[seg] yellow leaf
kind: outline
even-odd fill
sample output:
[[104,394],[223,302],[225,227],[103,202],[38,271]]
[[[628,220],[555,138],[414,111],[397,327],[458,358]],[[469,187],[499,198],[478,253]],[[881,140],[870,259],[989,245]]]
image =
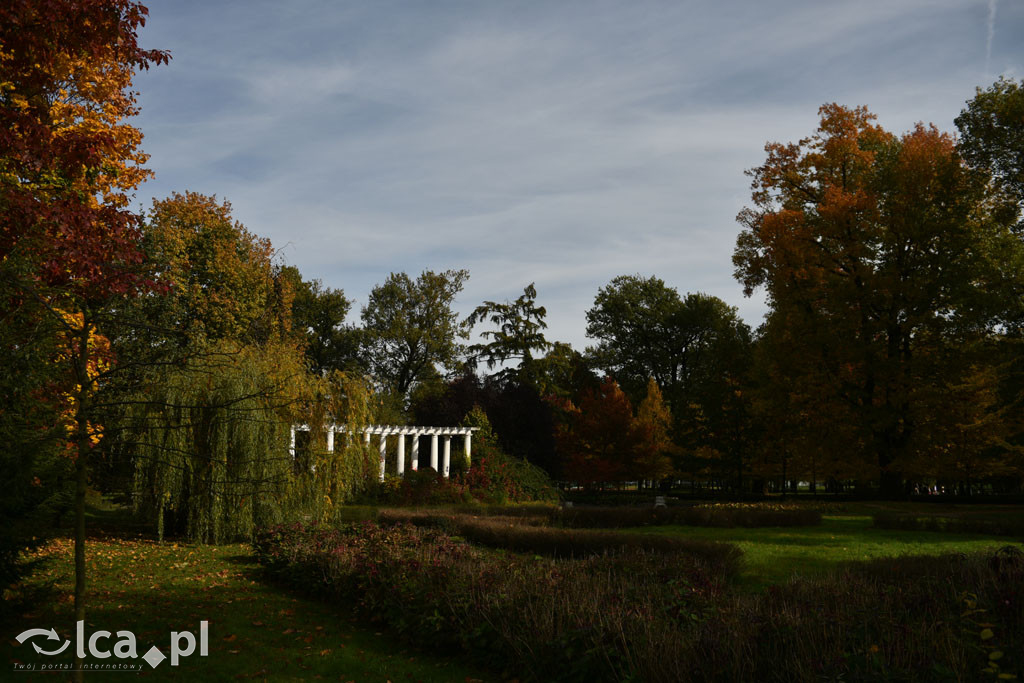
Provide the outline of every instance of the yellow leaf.
[[981,630],[979,635],[982,640],[987,640],[993,638],[994,634],[992,630],[988,628]]

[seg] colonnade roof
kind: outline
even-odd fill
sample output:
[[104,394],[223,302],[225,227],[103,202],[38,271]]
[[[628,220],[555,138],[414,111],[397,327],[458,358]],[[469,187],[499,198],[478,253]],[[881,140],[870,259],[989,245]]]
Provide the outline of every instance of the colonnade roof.
[[[470,435],[481,428],[475,427],[443,427],[421,426],[387,425],[370,425],[355,429],[356,433],[379,435]],[[327,425],[324,431],[341,432],[346,432],[348,428],[344,425],[335,425]],[[310,427],[306,425],[296,425],[295,430],[300,431],[310,431]]]

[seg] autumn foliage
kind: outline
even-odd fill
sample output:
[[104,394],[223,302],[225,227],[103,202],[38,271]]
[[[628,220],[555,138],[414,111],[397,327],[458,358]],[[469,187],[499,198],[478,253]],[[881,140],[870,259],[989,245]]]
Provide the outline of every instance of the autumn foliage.
[[[4,348],[12,358],[34,356],[31,377],[40,384],[27,391],[10,382],[16,402],[4,409],[29,412],[24,404],[40,404],[57,416],[62,428],[46,431],[45,425],[19,425],[3,420],[15,440],[25,443],[24,432],[40,429],[47,450],[57,444],[74,453],[75,563],[75,618],[85,619],[85,502],[90,454],[99,437],[95,401],[105,374],[101,367],[100,341],[106,332],[97,325],[102,309],[156,285],[142,261],[140,217],[129,209],[131,194],[148,173],[142,165],[147,158],[140,148],[141,133],[125,121],[137,112],[131,83],[134,72],[169,60],[165,52],[144,50],[137,44],[137,31],[144,23],[147,9],[129,0],[15,0],[0,4],[0,313],[27,325],[28,338],[5,339]],[[30,448],[13,456],[30,463],[38,462],[40,448]],[[40,368],[34,349],[53,349],[48,368]],[[49,397],[33,390],[50,382],[59,384]],[[35,468],[21,465],[22,473]]]
[[149,173],[142,166],[147,157],[140,149],[141,133],[124,120],[138,112],[130,82],[135,71],[168,61],[167,53],[139,48],[136,39],[138,28],[144,24],[147,9],[128,0],[17,0],[0,5],[0,188],[0,260],[31,258],[34,264],[29,279],[89,297],[128,292],[145,282],[132,268],[140,263],[138,216],[129,209],[130,194]]
[[956,434],[927,427],[935,415],[949,414],[957,389],[985,376],[976,370],[1001,356],[1001,325],[1017,314],[1024,250],[987,179],[964,164],[950,135],[920,124],[901,137],[883,130],[865,107],[847,108],[832,104],[820,108],[821,122],[815,135],[795,143],[766,145],[767,162],[751,171],[753,205],[738,216],[743,227],[734,256],[736,273],[748,293],[763,286],[771,308],[761,345],[770,345],[761,396],[768,405],[783,398],[808,417],[778,416],[791,427],[791,446],[810,424],[822,438],[808,447],[823,449],[829,471],[855,473],[864,480],[881,480],[888,493],[901,491],[904,474],[941,471]]
[[576,403],[566,399],[552,399],[562,411],[563,419],[556,432],[556,444],[564,459],[564,475],[566,479],[585,483],[608,482],[643,479],[661,479],[673,470],[667,453],[673,448],[668,435],[672,417],[663,402],[657,385],[652,379],[648,386],[648,394],[636,416],[627,395],[611,377],[606,377],[598,388],[582,390]]
[[[51,392],[51,399],[60,402],[60,422],[68,440],[62,444],[63,451],[73,459],[79,456],[74,440],[77,428],[76,417],[79,412],[82,387],[68,367],[78,353],[76,345],[77,337],[83,334],[87,336],[85,364],[85,372],[89,382],[94,382],[113,365],[114,359],[109,340],[97,331],[94,325],[84,329],[85,324],[84,317],[80,314],[60,312],[65,327],[59,332],[54,363],[63,370],[52,385],[46,388]],[[102,426],[85,419],[85,428],[88,436],[87,442],[90,447],[95,447],[102,437]]]

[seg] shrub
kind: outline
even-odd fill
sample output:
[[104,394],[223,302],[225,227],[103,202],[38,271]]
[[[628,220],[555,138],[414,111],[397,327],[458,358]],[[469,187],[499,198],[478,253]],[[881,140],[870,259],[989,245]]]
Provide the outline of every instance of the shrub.
[[370,499],[377,503],[396,505],[438,505],[458,503],[472,498],[467,486],[461,480],[445,478],[431,468],[407,471],[402,477],[388,475],[376,488],[372,489]]
[[854,564],[814,580],[798,579],[758,594],[730,593],[722,578],[687,554],[658,555],[633,549],[568,561],[492,553],[464,543],[435,528],[363,523],[338,528],[292,525],[261,532],[255,545],[257,556],[270,573],[291,584],[352,606],[360,615],[383,622],[410,639],[429,638],[432,645],[455,647],[510,675],[545,681],[662,681],[979,680],[1020,674],[1024,662],[1024,556],[1015,548],[971,556],[905,557]]
[[660,555],[673,554],[686,555],[698,561],[709,570],[724,578],[736,576],[742,552],[736,546],[727,543],[649,535],[555,528],[543,525],[543,517],[499,517],[479,518],[471,515],[424,511],[382,510],[377,517],[381,524],[393,524],[408,523],[416,526],[437,528],[461,536],[472,543],[519,552],[533,553],[559,558],[583,557],[631,550]]
[[551,518],[553,523],[575,528],[619,528],[652,525],[677,524],[694,526],[725,527],[811,526],[821,524],[821,513],[817,510],[794,506],[754,504],[721,504],[687,507],[655,508],[624,508],[620,507],[570,508],[554,511]]
[[498,446],[496,437],[485,412],[478,406],[474,406],[464,418],[462,425],[478,429],[473,438],[473,456],[470,466],[463,476],[463,480],[477,499],[490,503],[533,501],[558,501],[558,493],[552,481],[544,470],[523,459],[509,455]]
[[925,516],[887,512],[873,514],[873,524],[876,528],[943,532],[952,533],[971,533],[1012,536],[1024,538],[1024,516],[1009,514],[996,517],[987,517],[971,515],[943,515]]
[[724,577],[733,577],[737,573],[742,552],[734,545],[720,542],[673,538],[662,536],[544,527],[540,518],[519,517],[513,518],[492,517],[483,519],[467,515],[416,513],[409,514],[396,511],[382,511],[378,518],[382,524],[408,522],[421,526],[431,526],[451,531],[474,543],[519,552],[535,553],[555,557],[580,557],[633,550],[657,554],[679,554],[697,558],[718,575]]
[[719,618],[706,620],[690,644],[691,652],[702,653],[685,667],[663,660],[651,661],[650,680],[764,680],[768,681],[859,680],[994,680],[999,673],[1021,672],[1024,646],[1024,565],[1017,550],[990,554],[904,557],[853,563],[825,577],[809,580],[797,580],[756,595],[737,596],[723,605]]
[[722,591],[723,581],[687,555],[656,556],[643,552],[625,551],[601,557],[562,561],[487,552],[433,529],[401,524],[383,526],[366,522],[333,529],[298,525],[279,526],[259,534],[254,546],[258,559],[272,576],[297,587],[350,604],[359,615],[388,624],[395,631],[413,640],[428,637],[434,646],[454,646],[494,667],[496,657],[499,665],[538,680],[625,680],[636,667],[627,635],[636,629],[625,622],[654,621],[663,625],[691,621],[694,615],[708,613],[712,599]]
[[463,511],[480,516],[521,517],[542,519],[546,520],[559,509],[553,503],[537,503],[535,504],[501,505],[483,505],[464,508]]

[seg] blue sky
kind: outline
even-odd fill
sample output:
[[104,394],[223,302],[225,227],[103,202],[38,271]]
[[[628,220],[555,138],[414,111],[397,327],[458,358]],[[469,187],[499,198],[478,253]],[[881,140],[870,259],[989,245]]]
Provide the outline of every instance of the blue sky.
[[514,299],[529,282],[536,282],[539,303],[548,308],[549,337],[585,347],[585,315],[599,288],[620,274],[657,275],[680,291],[710,293],[737,307],[749,325],[756,327],[765,311],[762,297],[745,298],[732,276],[731,254],[739,228],[734,217],[749,199],[749,180],[742,171],[763,162],[766,141],[794,141],[813,132],[821,103],[866,104],[891,131],[904,132],[921,120],[947,130],[977,86],[987,87],[1000,74],[1024,78],[1024,0],[796,0],[776,2],[512,1],[149,0],[150,20],[141,35],[143,46],[170,50],[173,61],[136,77],[145,149],[155,176],[136,195],[144,207],[174,191],[191,190],[230,199],[236,217],[253,232],[271,239],[285,261],[356,300],[355,316],[370,290],[391,272],[468,268],[471,276],[457,306],[464,315],[484,300]]

